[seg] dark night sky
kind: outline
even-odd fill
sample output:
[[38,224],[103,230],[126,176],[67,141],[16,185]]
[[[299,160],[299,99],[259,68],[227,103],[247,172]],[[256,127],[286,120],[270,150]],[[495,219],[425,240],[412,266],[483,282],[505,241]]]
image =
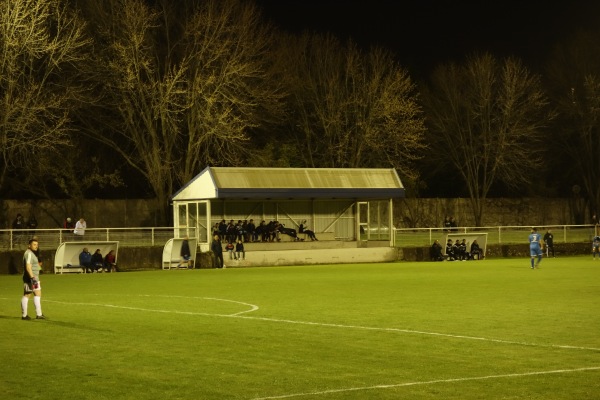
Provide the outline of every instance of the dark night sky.
[[497,0],[493,1],[427,0],[416,1],[396,0],[256,0],[265,15],[274,25],[291,32],[313,31],[322,33],[330,32],[342,39],[351,38],[366,49],[371,45],[379,45],[390,49],[396,54],[399,62],[413,73],[424,77],[439,63],[451,61],[462,61],[465,56],[477,51],[488,51],[499,57],[513,55],[523,59],[527,65],[535,69],[543,63],[556,41],[575,32],[580,28],[589,29],[600,26],[600,0],[559,0],[533,1]]

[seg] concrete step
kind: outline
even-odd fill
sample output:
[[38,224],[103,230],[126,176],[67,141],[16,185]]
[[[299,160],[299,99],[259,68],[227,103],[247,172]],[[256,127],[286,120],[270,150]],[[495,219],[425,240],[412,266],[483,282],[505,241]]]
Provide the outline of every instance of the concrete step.
[[288,241],[272,242],[252,242],[244,243],[245,250],[246,252],[253,251],[272,251],[295,250],[312,250],[323,249],[356,248],[358,247],[358,241],[308,241],[296,241],[292,242]]

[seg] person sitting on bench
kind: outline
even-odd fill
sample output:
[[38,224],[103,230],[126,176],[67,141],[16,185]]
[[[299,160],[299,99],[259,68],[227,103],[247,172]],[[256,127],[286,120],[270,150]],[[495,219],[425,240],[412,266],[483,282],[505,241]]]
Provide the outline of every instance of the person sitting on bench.
[[449,261],[454,261],[456,260],[455,247],[453,244],[451,239],[448,239],[446,247],[446,253],[448,262]]
[[305,219],[299,226],[299,233],[304,234],[306,234],[311,240],[312,241],[318,241],[318,240],[315,235],[314,231],[307,229],[305,225],[307,221]]
[[91,272],[92,268],[92,256],[89,252],[87,248],[83,248],[83,249],[79,256],[79,261],[81,268],[82,268],[87,272]]
[[91,258],[91,263],[92,271],[95,272],[103,272],[103,257],[101,253],[101,249],[97,249]]
[[277,231],[278,231],[291,237],[295,240],[299,240],[296,230],[291,228],[286,228],[283,224],[279,223],[278,223],[277,227]]
[[474,260],[476,255],[477,257],[477,259],[480,260],[484,258],[483,255],[482,250],[479,245],[477,241],[478,240],[473,240],[473,242],[471,245],[471,251],[470,251],[472,260],[473,258]]
[[116,261],[115,252],[114,250],[110,250],[108,254],[105,256],[104,261],[104,267],[106,272],[117,272],[117,268]]

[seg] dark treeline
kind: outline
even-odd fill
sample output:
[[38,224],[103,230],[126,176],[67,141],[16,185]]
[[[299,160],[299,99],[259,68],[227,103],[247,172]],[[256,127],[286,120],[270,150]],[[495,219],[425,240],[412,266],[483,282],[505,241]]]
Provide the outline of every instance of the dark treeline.
[[0,95],[3,101],[0,110],[0,196],[4,198],[154,198],[167,221],[168,197],[206,166],[396,168],[412,197],[469,197],[476,222],[480,223],[485,198],[497,196],[572,197],[592,213],[600,206],[600,32],[583,32],[556,43],[543,68],[531,69],[520,60],[483,53],[466,55],[462,62],[439,65],[427,79],[416,82],[388,49],[378,48],[365,49],[330,35],[310,33],[291,34],[278,31],[250,0],[152,0],[8,0],[0,3]]

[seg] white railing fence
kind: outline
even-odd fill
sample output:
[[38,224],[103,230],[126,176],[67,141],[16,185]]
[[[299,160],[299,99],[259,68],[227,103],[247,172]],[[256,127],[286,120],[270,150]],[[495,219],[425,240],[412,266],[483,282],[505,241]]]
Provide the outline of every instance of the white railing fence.
[[[78,237],[68,230],[60,229],[15,230],[11,229],[0,229],[0,251],[25,249],[29,239],[35,236],[39,239],[40,249],[56,249],[61,243],[78,240],[91,241],[119,241],[119,247],[140,247],[163,246],[169,239],[187,234],[190,237],[196,237],[194,229],[190,228],[177,230],[172,227],[150,227],[146,228],[87,228],[83,238]],[[452,228],[451,233],[487,233],[488,245],[501,244],[527,243],[531,226],[490,226],[488,227],[462,227]],[[449,233],[447,229],[437,227],[433,228],[393,228],[392,242],[395,247],[417,247],[430,246],[434,240],[443,238],[445,233]],[[554,225],[550,226],[538,226],[538,230],[543,236],[549,228],[553,235],[555,244],[591,242],[593,236],[600,235],[600,228],[593,225]]]
[[[146,228],[89,228],[85,230],[85,235],[82,237],[73,234],[72,230],[57,229],[16,230],[10,229],[0,230],[0,250],[20,250],[26,248],[29,240],[34,236],[38,238],[40,249],[56,249],[62,242],[81,241],[119,241],[119,247],[140,247],[163,246],[170,239],[176,237],[180,237],[176,229],[172,227],[150,227]],[[186,234],[190,237],[195,237],[195,229],[189,228],[182,233],[181,228],[179,233]]]
[[[395,228],[393,236],[393,245],[396,247],[413,247],[430,246],[434,240],[443,238],[444,234],[449,233],[457,234],[464,233],[487,233],[487,245],[502,244],[528,243],[528,236],[531,230],[531,226],[490,226],[488,227],[456,227],[449,230],[445,228]],[[600,228],[593,225],[550,225],[546,226],[537,226],[538,231],[543,237],[549,229],[553,236],[554,244],[591,242],[594,236],[600,234]]]

